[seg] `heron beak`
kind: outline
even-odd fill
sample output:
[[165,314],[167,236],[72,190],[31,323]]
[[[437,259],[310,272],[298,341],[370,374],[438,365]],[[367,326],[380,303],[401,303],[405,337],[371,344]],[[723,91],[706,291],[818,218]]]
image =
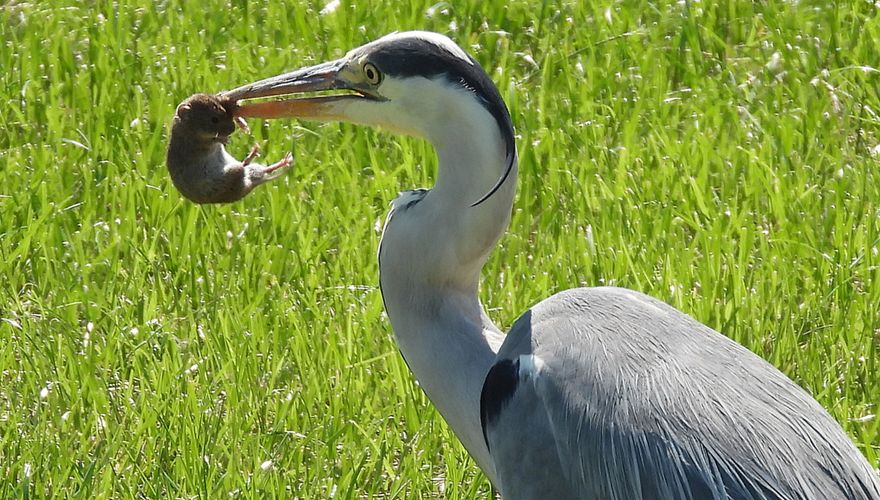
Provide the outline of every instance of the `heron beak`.
[[233,111],[236,117],[270,119],[275,118],[294,117],[325,121],[344,119],[341,105],[352,99],[373,99],[365,91],[341,76],[348,60],[339,59],[294,71],[241,86],[237,88],[220,94],[220,99],[236,101],[267,97],[286,96],[311,92],[341,91],[353,91],[353,93],[323,95],[267,101],[240,105]]

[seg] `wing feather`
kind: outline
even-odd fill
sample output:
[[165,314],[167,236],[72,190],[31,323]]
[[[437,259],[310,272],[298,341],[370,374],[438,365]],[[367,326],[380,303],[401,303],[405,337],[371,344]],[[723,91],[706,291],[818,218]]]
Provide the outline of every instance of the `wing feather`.
[[[769,363],[732,341],[664,303],[630,290],[600,288],[571,290],[550,298],[524,314],[512,328],[484,385],[481,407],[483,429],[501,484],[497,485],[506,499],[554,498],[627,500],[648,499],[719,499],[751,500],[833,498],[880,499],[880,487],[873,471],[840,427],[813,398]],[[541,371],[526,384],[517,363],[524,354],[544,361]]]

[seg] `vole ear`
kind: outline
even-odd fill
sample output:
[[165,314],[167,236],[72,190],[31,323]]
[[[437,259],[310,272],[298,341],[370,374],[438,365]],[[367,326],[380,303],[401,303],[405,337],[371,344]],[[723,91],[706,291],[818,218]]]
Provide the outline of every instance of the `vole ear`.
[[189,103],[186,103],[179,105],[176,110],[176,114],[180,114],[182,112],[188,111],[191,109],[191,105]]

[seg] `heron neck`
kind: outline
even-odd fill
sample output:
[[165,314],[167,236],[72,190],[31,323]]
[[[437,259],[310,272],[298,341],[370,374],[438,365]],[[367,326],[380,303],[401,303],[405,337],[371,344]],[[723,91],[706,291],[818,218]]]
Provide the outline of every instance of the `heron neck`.
[[495,484],[494,467],[483,439],[479,409],[482,384],[493,362],[504,337],[485,315],[475,294],[446,289],[438,289],[412,294],[416,286],[396,290],[389,280],[382,279],[382,288],[387,310],[401,354],[423,390],[458,437],[469,453]]
[[433,141],[440,160],[440,170],[435,188],[427,193],[406,192],[393,203],[380,246],[380,279],[385,306],[402,354],[423,389],[482,469],[494,480],[494,469],[482,436],[479,407],[482,384],[504,337],[486,315],[478,297],[480,272],[493,247],[508,225],[515,187],[516,166],[502,187],[491,197],[475,208],[470,205],[489,190],[506,169],[506,152],[499,137],[478,141],[479,134],[470,134],[465,123],[457,137]]

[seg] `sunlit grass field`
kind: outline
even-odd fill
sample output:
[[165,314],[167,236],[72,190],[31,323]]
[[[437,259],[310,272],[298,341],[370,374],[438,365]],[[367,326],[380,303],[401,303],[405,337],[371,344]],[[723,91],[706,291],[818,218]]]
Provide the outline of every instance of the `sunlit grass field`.
[[426,29],[446,33],[476,56],[497,83],[517,125],[521,175],[511,228],[485,268],[481,296],[495,322],[505,329],[531,304],[568,287],[610,284],[638,289],[673,304],[768,359],[810,392],[836,417],[874,465],[880,456],[880,254],[880,7],[869,2],[607,1],[331,2],[11,1],[0,9],[0,497],[117,497],[479,498],[490,495],[490,486],[417,386],[397,351],[379,294],[376,254],[384,213],[399,190],[431,185],[437,162],[429,145],[349,125],[253,121],[253,137],[236,133],[229,149],[241,158],[256,140],[270,162],[293,150],[298,165],[288,176],[232,206],[195,206],[173,191],[163,163],[169,123],[177,103],[196,91],[214,92],[332,57],[393,30]]

